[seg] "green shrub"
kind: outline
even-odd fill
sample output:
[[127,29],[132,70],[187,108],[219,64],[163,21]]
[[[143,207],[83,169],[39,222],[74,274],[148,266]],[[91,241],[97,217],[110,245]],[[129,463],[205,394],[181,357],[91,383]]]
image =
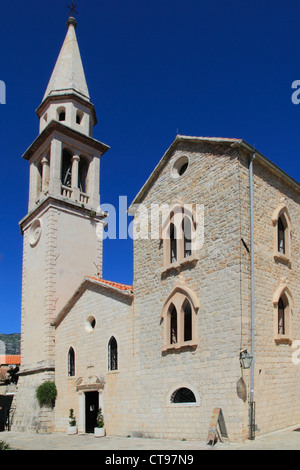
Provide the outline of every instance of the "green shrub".
[[97,427],[99,428],[103,428],[104,426],[104,420],[102,412],[102,409],[100,408],[97,415]]
[[55,400],[57,396],[57,391],[55,383],[51,381],[47,381],[42,384],[36,389],[36,396],[40,406],[45,405],[51,406],[53,407],[55,403]]
[[76,426],[76,417],[74,415],[74,411],[75,410],[71,409],[69,411],[69,425],[72,427]]
[[0,450],[11,450],[9,444],[5,443],[7,442],[1,441],[0,442]]

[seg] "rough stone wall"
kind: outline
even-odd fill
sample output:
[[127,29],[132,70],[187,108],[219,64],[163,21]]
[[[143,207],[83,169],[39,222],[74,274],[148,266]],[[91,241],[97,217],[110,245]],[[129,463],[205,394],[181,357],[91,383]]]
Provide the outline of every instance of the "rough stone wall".
[[[182,143],[176,149],[165,167],[143,201],[146,205],[170,203],[179,198],[186,204],[203,204],[205,221],[204,245],[199,252],[199,259],[195,266],[187,264],[179,273],[172,271],[165,275],[160,274],[163,263],[163,250],[160,240],[139,240],[134,242],[134,276],[135,312],[138,322],[136,330],[138,349],[139,372],[142,386],[138,404],[140,416],[140,431],[147,436],[173,438],[206,439],[214,407],[222,408],[230,439],[239,438],[247,432],[247,404],[237,396],[236,386],[240,378],[239,352],[241,345],[241,323],[249,320],[241,316],[242,297],[240,268],[241,262],[240,212],[239,202],[240,194],[239,173],[235,150],[222,146],[218,147],[206,144]],[[179,279],[197,295],[200,305],[197,316],[198,345],[196,349],[162,354],[164,324],[160,320],[163,305]],[[198,404],[190,406],[170,403],[170,394],[183,385],[197,392],[200,399]],[[190,161],[188,171],[175,181],[170,175],[174,163],[181,156],[188,156]]]
[[40,407],[40,406],[36,398],[36,388],[47,380],[54,381],[54,373],[49,371],[50,372],[43,372],[21,376],[19,379],[17,392],[14,398],[13,405],[16,409],[13,416],[12,431],[23,432],[37,432],[41,433],[54,431],[54,419],[55,409],[48,407]]
[[[300,384],[300,364],[294,364],[292,358],[294,352],[293,341],[300,339],[300,286],[299,282],[300,274],[300,242],[299,238],[300,218],[300,194],[294,187],[254,159],[254,226],[255,248],[255,363],[254,398],[256,405],[256,414],[257,434],[268,432],[296,424],[300,422],[299,392]],[[292,237],[292,256],[290,264],[274,259],[274,227],[272,221],[272,214],[282,202],[283,197],[291,218],[293,228]],[[274,294],[281,284],[287,284],[293,296],[294,306],[291,317],[291,337],[289,342],[276,342],[274,332],[276,320],[274,314],[273,298]],[[249,183],[248,164],[244,155],[241,155],[241,164],[240,168],[242,201],[241,205],[243,233],[247,232],[249,215],[248,193]],[[246,256],[244,256],[242,269],[243,275],[243,285],[246,286],[244,308],[245,313],[250,307],[250,300],[247,294],[247,279],[249,279],[249,270]],[[247,240],[251,241],[248,235]]]

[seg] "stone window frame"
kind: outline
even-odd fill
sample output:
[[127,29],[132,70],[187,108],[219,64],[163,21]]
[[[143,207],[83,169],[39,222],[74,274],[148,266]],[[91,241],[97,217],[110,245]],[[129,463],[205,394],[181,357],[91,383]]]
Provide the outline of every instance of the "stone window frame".
[[[272,214],[272,220],[274,231],[274,253],[273,255],[275,260],[288,264],[291,262],[292,256],[292,230],[293,232],[291,220],[288,209],[286,203],[282,201],[281,203]],[[281,220],[285,229],[284,239],[285,251],[283,254],[279,249],[279,229],[278,225],[280,219]]]
[[[162,309],[161,316],[163,327],[163,334],[164,340],[162,350],[163,353],[184,350],[187,348],[196,348],[198,344],[197,329],[197,313],[199,309],[199,302],[192,290],[181,284],[177,284],[165,302]],[[190,303],[192,319],[191,324],[191,339],[186,341],[184,339],[184,306],[187,300]],[[177,313],[177,341],[172,343],[171,334],[171,311],[175,306]]]
[[[292,294],[289,288],[286,283],[282,283],[279,287],[274,294],[273,298],[274,318],[274,339],[277,344],[284,343],[292,344],[292,315],[294,306],[294,302]],[[281,299],[284,304],[284,334],[279,334],[279,303]]]
[[[200,402],[200,396],[195,386],[191,385],[188,383],[179,383],[174,388],[174,386],[168,391],[167,398],[166,406],[172,408],[180,408],[195,407],[199,407],[201,403]],[[186,388],[190,390],[194,395],[196,400],[195,402],[175,403],[171,401],[174,394],[177,391],[182,388]]]
[[85,322],[84,328],[86,333],[88,334],[92,334],[93,333],[95,329],[97,324],[97,320],[95,316],[92,314],[88,316]]
[[[162,222],[161,234],[160,235],[163,246],[163,261],[162,274],[174,269],[179,273],[183,266],[190,263],[194,264],[198,261],[199,256],[195,248],[197,227],[196,222],[197,218],[195,212],[180,203],[177,203],[172,206]],[[189,221],[191,233],[190,247],[191,253],[190,255],[186,255],[186,239],[184,229],[184,222],[185,218]],[[176,235],[176,260],[171,260],[171,254],[172,242],[170,237],[171,227],[174,227],[174,231]]]
[[190,164],[190,160],[188,156],[186,155],[180,155],[175,161],[172,167],[171,172],[171,177],[175,180],[176,180],[183,177],[186,173],[188,169]]

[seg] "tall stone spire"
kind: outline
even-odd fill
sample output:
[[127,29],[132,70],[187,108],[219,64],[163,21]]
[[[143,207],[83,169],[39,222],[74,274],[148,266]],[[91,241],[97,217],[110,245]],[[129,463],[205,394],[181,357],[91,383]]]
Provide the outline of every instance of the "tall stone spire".
[[93,128],[97,122],[97,118],[94,106],[91,101],[76,35],[76,31],[77,24],[75,18],[69,17],[67,24],[68,30],[62,47],[42,101],[36,111],[40,121],[40,133],[54,120],[62,122],[67,126],[91,137],[93,133]]
[[53,418],[51,409],[41,413],[36,401],[36,387],[46,381],[55,379],[55,344],[53,320],[80,284],[87,273],[95,275],[102,272],[102,238],[99,234],[99,226],[103,230],[105,222],[105,213],[99,212],[100,202],[100,158],[110,148],[92,137],[93,128],[96,122],[95,108],[90,100],[75,32],[76,22],[71,16],[68,21],[68,31],[42,103],[36,111],[40,121],[40,134],[22,156],[30,163],[29,197],[28,212],[19,224],[23,235],[24,262],[22,296],[22,365],[20,369],[14,421],[15,430],[46,431],[53,431]]
[[54,69],[44,96],[43,101],[49,96],[56,96],[70,94],[76,94],[83,99],[90,102],[90,97],[83,67],[79,48],[76,35],[76,31],[77,24],[75,18],[70,17],[67,23],[68,29],[66,37],[62,47]]

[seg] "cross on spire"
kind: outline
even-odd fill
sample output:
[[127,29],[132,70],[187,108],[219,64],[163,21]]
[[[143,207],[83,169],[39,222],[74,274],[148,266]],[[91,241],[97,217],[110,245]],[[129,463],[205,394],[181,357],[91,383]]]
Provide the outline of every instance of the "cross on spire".
[[78,12],[76,10],[77,5],[75,4],[74,4],[73,0],[72,1],[71,6],[69,5],[67,5],[68,9],[70,10],[69,17],[73,17],[73,13],[74,14],[78,15]]

